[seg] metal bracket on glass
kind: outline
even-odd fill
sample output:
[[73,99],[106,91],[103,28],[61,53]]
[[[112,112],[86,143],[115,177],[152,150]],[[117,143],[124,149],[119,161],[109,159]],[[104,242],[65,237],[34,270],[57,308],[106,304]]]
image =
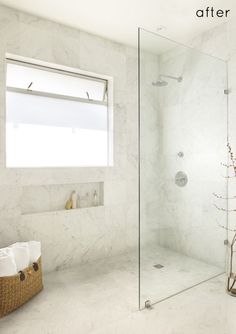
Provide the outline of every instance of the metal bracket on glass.
[[146,300],[145,303],[145,308],[150,309],[148,310],[152,309],[151,301],[150,300]]

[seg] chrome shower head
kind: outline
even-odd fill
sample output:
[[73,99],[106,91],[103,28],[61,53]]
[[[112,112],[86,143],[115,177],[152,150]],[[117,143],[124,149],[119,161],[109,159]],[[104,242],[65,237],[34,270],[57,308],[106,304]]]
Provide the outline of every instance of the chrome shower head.
[[163,87],[168,85],[168,81],[162,79],[162,78],[166,78],[170,79],[175,80],[180,83],[181,82],[183,81],[183,77],[180,76],[178,77],[173,76],[169,75],[160,74],[159,76],[159,80],[156,82],[152,82],[152,85],[155,86],[159,87]]

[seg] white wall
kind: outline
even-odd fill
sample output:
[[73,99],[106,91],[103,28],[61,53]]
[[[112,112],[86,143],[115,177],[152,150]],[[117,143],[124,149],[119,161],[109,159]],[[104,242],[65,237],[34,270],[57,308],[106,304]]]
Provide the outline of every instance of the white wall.
[[[125,252],[137,246],[138,192],[137,150],[138,142],[137,83],[137,50],[113,42],[96,36],[29,15],[1,6],[0,11],[0,171],[0,248],[18,240],[36,239],[41,240],[43,245],[43,259],[46,271]],[[5,168],[5,56],[6,52],[99,73],[114,76],[114,153],[115,165],[111,168],[68,168],[22,169],[10,170]],[[144,226],[147,242],[163,241],[164,236],[162,227],[168,220],[168,214],[172,215],[174,208],[178,211],[175,215],[178,227],[174,225],[171,246],[175,249],[210,262],[215,255],[214,263],[222,265],[222,233],[211,219],[212,209],[210,192],[217,190],[217,177],[210,175],[209,168],[219,163],[215,158],[210,167],[207,162],[208,154],[193,157],[189,155],[190,147],[181,147],[188,159],[188,167],[175,158],[180,146],[175,142],[178,132],[164,140],[169,156],[168,164],[171,178],[163,174],[161,179],[167,179],[168,187],[173,187],[175,169],[186,169],[190,176],[190,183],[187,188],[170,190],[168,197],[158,182],[162,167],[159,154],[162,148],[162,137],[156,129],[165,129],[164,120],[169,127],[171,120],[173,132],[178,130],[179,120],[178,113],[172,118],[177,104],[173,107],[176,92],[171,91],[172,97],[168,96],[163,109],[163,115],[160,114],[158,95],[152,91],[153,101],[148,87],[143,103],[146,107],[146,128],[152,139],[145,154],[147,178],[144,211],[145,217],[149,217]],[[22,209],[27,207],[26,202],[33,197],[40,202],[40,196],[52,196],[47,191],[51,185],[68,190],[68,183],[73,189],[76,184],[87,182],[104,182],[104,207],[68,212],[56,212],[33,215],[22,215]],[[208,53],[226,57],[230,55],[229,74],[231,89],[236,83],[236,43],[234,39],[236,24],[232,22],[227,26],[219,27],[198,37],[190,44]],[[197,112],[195,94],[197,87],[193,90],[193,84],[188,79],[186,87],[192,109],[185,110],[189,125],[187,135],[191,135],[191,123]],[[154,61],[153,55],[146,55],[150,65],[145,70],[145,83],[150,84],[158,75],[158,62]],[[234,135],[234,108],[236,96],[233,90],[229,97],[231,141],[236,150],[236,135]],[[202,68],[204,74],[218,78],[209,60]],[[214,102],[219,113],[219,96],[208,95],[209,101]],[[170,209],[169,213],[155,204],[162,199]],[[182,227],[185,231],[190,218],[194,217],[194,226],[183,235]],[[187,77],[193,75],[197,64],[193,62],[189,66]],[[205,164],[198,170],[196,162],[200,158],[204,158]],[[209,126],[213,130],[215,113],[209,115],[208,120],[213,122]],[[196,183],[201,175],[201,184],[191,184],[192,172]],[[197,204],[193,211],[186,208],[190,200],[193,205]],[[154,226],[156,214],[162,226]],[[207,255],[208,243],[215,238],[216,243],[210,244],[210,251]],[[222,135],[219,128],[219,137],[215,139],[221,143]],[[203,190],[207,181],[208,196]],[[203,125],[207,120],[201,119]],[[207,218],[202,220],[202,214]],[[229,45],[226,44],[228,35]],[[200,86],[201,91],[206,88]]]
[[[170,81],[168,86],[158,90],[161,103],[162,125],[160,130],[162,134],[162,147],[160,158],[163,169],[162,175],[163,203],[160,203],[160,212],[164,213],[161,219],[167,224],[160,229],[159,240],[172,249],[201,260],[224,267],[224,249],[223,245],[224,237],[223,231],[218,227],[217,222],[226,223],[226,217],[216,210],[213,205],[214,199],[212,193],[215,192],[225,196],[226,192],[226,180],[222,177],[224,170],[220,164],[226,160],[226,148],[225,144],[227,127],[227,96],[223,93],[227,85],[227,74],[225,62],[219,60],[192,50],[183,49],[181,53],[161,57],[160,64],[161,72],[183,77],[183,82]],[[188,184],[184,187],[178,187],[175,183],[175,174],[179,171],[184,171],[188,177]],[[184,153],[184,158],[177,157],[180,151]]]
[[[236,125],[236,115],[235,111],[236,101],[236,43],[235,39],[236,29],[236,23],[234,19],[232,19],[227,22],[227,24],[223,24],[207,32],[198,38],[194,40],[192,45],[196,46],[200,49],[213,55],[227,60],[228,66],[228,81],[230,92],[228,96],[228,127],[229,141],[232,147],[235,157],[236,147],[236,133],[235,129]],[[229,180],[229,197],[235,196],[236,192],[235,179],[233,178]],[[235,212],[231,212],[233,213],[229,213],[229,229],[236,229],[236,216]],[[236,200],[229,200],[229,209],[236,209]],[[231,168],[230,169],[229,173],[232,177],[234,174]],[[228,237],[231,242],[232,233],[229,233]]]
[[[118,254],[137,246],[137,213],[138,194],[137,187],[137,89],[137,51],[133,49],[96,36],[29,15],[1,6],[0,13],[0,154],[0,247],[6,246],[12,242],[31,239],[41,240],[43,248],[43,260],[45,269],[50,270]],[[114,167],[104,168],[61,168],[29,169],[5,169],[5,56],[6,52],[14,54],[112,76],[114,80]],[[56,192],[50,192],[50,185],[56,186],[61,192],[63,183],[67,193],[71,183],[71,192],[77,184],[88,182],[104,182],[104,206],[90,209],[83,209],[72,212],[57,212],[22,215],[22,210],[27,211],[27,201],[34,200],[35,205],[43,199],[48,198],[49,204]]]
[[[191,49],[173,44],[173,48],[155,58],[161,73],[183,77],[183,81],[179,83],[167,79],[169,86],[161,87],[155,87],[156,93],[151,85],[152,77],[141,86],[142,96],[148,96],[147,90],[152,97],[154,109],[149,108],[149,113],[152,112],[153,117],[148,116],[147,107],[141,104],[143,116],[143,133],[148,134],[142,138],[141,149],[146,152],[143,156],[143,186],[145,194],[142,221],[144,236],[142,240],[148,243],[152,242],[184,254],[224,268],[225,255],[224,242],[226,235],[225,230],[221,229],[218,224],[226,225],[226,214],[216,210],[212,203],[216,202],[220,206],[225,206],[224,202],[215,201],[212,192],[226,196],[226,180],[221,176],[226,173],[220,162],[226,162],[227,98],[223,91],[227,86],[227,68],[225,62]],[[227,35],[226,24],[203,34],[189,43],[197,49],[214,56],[227,58]],[[188,177],[188,184],[182,188],[175,185],[175,174],[179,171],[185,171]],[[152,127],[145,122],[145,117],[152,120],[156,127],[153,134]],[[141,65],[144,69],[148,62],[154,61],[146,58]],[[177,157],[180,151],[184,152],[184,158]],[[147,165],[145,158],[150,151]]]
[[141,32],[140,73],[140,155],[141,159],[140,168],[140,214],[141,222],[140,226],[141,238],[141,247],[143,251],[147,245],[151,245],[156,242],[156,233],[155,233],[157,221],[156,208],[160,198],[160,194],[158,191],[157,183],[159,179],[159,154],[160,150],[159,143],[159,133],[160,125],[158,96],[157,94],[158,90],[151,84],[158,79],[159,70],[158,57],[154,54],[148,54],[146,50],[142,48],[142,41],[145,42],[146,32]]

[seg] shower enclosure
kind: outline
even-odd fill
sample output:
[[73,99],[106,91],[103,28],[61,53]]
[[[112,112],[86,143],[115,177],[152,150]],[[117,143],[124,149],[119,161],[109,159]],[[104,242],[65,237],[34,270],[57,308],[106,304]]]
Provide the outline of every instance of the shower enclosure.
[[[219,227],[219,225],[227,226],[227,215],[222,211],[217,210],[214,206],[215,199],[213,193],[226,197],[227,189],[227,172],[222,164],[227,161],[227,65],[225,61],[180,44],[145,30],[139,28],[139,187],[139,300],[141,309],[170,297],[225,272],[225,249],[224,242],[227,238],[226,230]],[[221,206],[228,205],[222,201]]]

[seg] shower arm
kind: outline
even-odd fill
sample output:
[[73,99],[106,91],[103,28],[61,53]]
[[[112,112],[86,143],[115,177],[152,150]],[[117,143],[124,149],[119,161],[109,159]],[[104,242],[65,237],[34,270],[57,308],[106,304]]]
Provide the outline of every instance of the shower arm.
[[184,79],[180,76],[180,77],[171,76],[171,75],[160,74],[159,77],[162,78],[162,77],[167,78],[173,79],[179,82],[180,82]]

